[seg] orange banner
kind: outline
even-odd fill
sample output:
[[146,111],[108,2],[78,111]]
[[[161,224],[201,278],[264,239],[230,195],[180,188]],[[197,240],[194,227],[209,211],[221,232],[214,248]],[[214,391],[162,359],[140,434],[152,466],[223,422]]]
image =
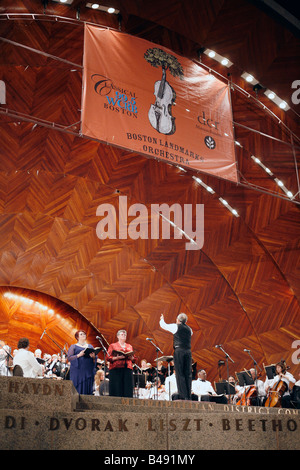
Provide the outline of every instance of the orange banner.
[[177,55],[163,47],[130,35],[93,26],[86,24],[84,47],[84,76],[82,110],[82,127],[81,131],[83,135],[184,167],[200,170],[228,180],[237,181],[237,177],[229,86],[221,81],[192,61]]

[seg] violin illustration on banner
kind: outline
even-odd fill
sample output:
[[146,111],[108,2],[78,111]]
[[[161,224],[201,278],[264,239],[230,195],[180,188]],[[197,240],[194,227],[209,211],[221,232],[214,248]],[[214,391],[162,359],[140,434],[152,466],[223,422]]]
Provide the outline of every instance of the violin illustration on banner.
[[183,69],[176,57],[158,48],[151,48],[146,51],[144,57],[153,67],[162,67],[162,78],[156,82],[154,86],[155,104],[151,104],[148,114],[149,121],[153,128],[157,130],[159,133],[169,135],[175,133],[176,126],[175,125],[175,119],[172,115],[172,107],[175,103],[176,99],[176,93],[172,87],[166,79],[166,73],[168,69],[174,77],[178,76],[183,80]]

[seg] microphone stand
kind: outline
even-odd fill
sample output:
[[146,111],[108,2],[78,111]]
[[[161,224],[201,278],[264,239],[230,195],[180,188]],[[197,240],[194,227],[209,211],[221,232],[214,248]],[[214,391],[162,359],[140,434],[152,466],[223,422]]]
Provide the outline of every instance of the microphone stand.
[[46,329],[45,329],[42,336],[45,334],[45,335],[49,337],[52,342],[60,349],[61,355],[62,357],[64,349],[56,343],[54,339],[49,336],[46,331]]
[[10,352],[5,349],[3,348],[5,347],[1,347],[1,348],[4,352],[6,357],[5,362],[6,360],[6,370],[7,368],[6,374],[8,377],[9,373],[9,368],[10,370],[9,361],[10,358],[13,362],[13,357],[10,353]]
[[257,365],[261,373],[262,371],[262,370],[259,366],[256,361],[253,357],[250,350],[244,351],[247,352],[253,361],[253,363],[255,371],[255,380],[254,382],[256,387],[257,393],[257,397],[260,404],[260,397],[258,392],[258,388],[257,381],[258,380],[257,373]]
[[137,390],[136,392],[137,398],[141,398],[139,396],[139,386],[140,376],[142,373],[141,368],[136,364],[132,365],[137,369],[138,369],[137,376],[137,383],[136,381],[137,386]]
[[[149,340],[151,344],[155,347],[156,351],[156,379],[158,379],[158,352],[160,352],[163,356],[163,353],[159,347],[154,343],[153,342],[152,340]],[[158,385],[157,383],[156,390],[157,390],[156,395],[156,399],[158,399]]]
[[104,363],[104,378],[105,376],[104,380],[106,380],[106,360],[107,350],[103,344],[103,343],[100,337],[98,336],[96,337],[101,345],[103,351]]
[[230,359],[233,364],[234,362],[232,358],[231,358],[227,352],[223,349],[222,345],[219,345],[220,350],[225,354],[226,361],[227,367],[227,383],[228,388],[229,402],[231,401],[231,394],[229,384],[229,368],[228,359]]

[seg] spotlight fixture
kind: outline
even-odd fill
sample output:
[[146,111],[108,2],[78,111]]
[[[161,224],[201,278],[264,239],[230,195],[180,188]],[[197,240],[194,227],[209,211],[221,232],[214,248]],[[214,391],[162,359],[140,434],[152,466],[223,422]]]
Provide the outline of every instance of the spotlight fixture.
[[56,3],[60,3],[66,5],[71,5],[73,2],[73,0],[51,0]]
[[273,177],[273,179],[275,182],[288,197],[288,198],[293,199],[294,197],[293,193],[286,188],[283,182],[276,177],[274,175],[272,171],[262,163],[260,159],[253,155],[251,155],[252,160],[262,168],[267,173],[271,176]]
[[269,174],[271,176],[273,176],[273,174],[270,169],[265,166],[261,161],[260,159],[253,155],[251,155],[251,157],[255,162],[256,163],[262,168],[263,168],[265,172]]
[[209,186],[204,183],[200,178],[193,176],[191,177],[199,184],[203,187],[209,192],[212,194],[215,194],[215,191]]
[[269,89],[267,89],[264,93],[267,97],[283,110],[286,111],[290,109],[290,108],[286,102],[277,96],[274,92]]
[[227,58],[222,56],[216,52],[210,49],[205,48],[203,51],[206,55],[220,63],[228,68],[232,66],[234,64]]
[[[225,200],[221,197],[219,197],[220,202],[236,217],[239,217],[239,215],[236,209],[232,208],[230,204]],[[199,178],[195,176],[192,176],[192,177],[197,183],[203,187],[209,192],[212,194],[215,194],[215,192],[212,188],[207,185]]]
[[294,196],[293,196],[292,192],[287,189],[282,181],[275,177],[274,180],[284,193],[291,199],[293,199]]
[[221,197],[218,198],[223,205],[236,217],[239,217],[239,215],[237,211],[229,205],[229,203]]
[[257,79],[254,76],[247,72],[243,72],[243,74],[241,76],[245,81],[254,86],[258,84],[259,83]]
[[92,3],[88,2],[90,3],[86,3],[86,7],[89,8],[96,10],[105,12],[111,14],[118,14],[121,12],[113,7],[104,6],[98,3]]

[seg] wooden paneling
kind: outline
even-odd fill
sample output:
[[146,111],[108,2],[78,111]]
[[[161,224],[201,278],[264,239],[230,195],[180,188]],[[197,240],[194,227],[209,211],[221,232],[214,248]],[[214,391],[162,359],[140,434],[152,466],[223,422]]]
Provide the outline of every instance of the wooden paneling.
[[[299,206],[275,196],[282,194],[274,181],[253,162],[251,155],[256,154],[295,194],[298,190],[294,157],[299,158],[298,148],[293,155],[292,147],[235,125],[236,138],[243,147],[237,147],[238,168],[246,181],[274,192],[274,196],[205,175],[200,177],[216,191],[213,196],[193,180],[191,170],[184,173],[174,166],[79,137],[82,69],[83,25],[43,20],[10,20],[1,18],[0,36],[72,62],[78,67],[5,43],[0,44],[0,78],[7,83],[7,109],[20,112],[48,121],[49,127],[1,113],[0,196],[0,269],[1,337],[14,347],[20,336],[29,336],[32,345],[39,345],[39,339],[46,325],[58,344],[72,343],[74,329],[87,327],[92,341],[99,330],[109,342],[114,341],[118,328],[125,328],[139,358],[145,357],[153,363],[157,353],[145,337],[152,337],[165,354],[172,354],[172,337],[159,328],[160,312],[171,323],[182,310],[186,312],[194,332],[192,344],[194,362],[206,368],[210,381],[218,378],[217,364],[224,354],[214,346],[221,343],[236,363],[230,365],[230,373],[251,366],[251,359],[242,349],[250,349],[260,366],[285,358],[295,372],[297,367],[291,361],[293,341],[299,338],[300,315],[299,300]],[[299,44],[291,33],[246,2],[226,1],[197,1],[167,1],[162,9],[159,1],[141,2],[116,2],[123,14],[122,29],[171,48],[177,52],[195,59],[197,47],[205,45],[230,58],[235,64],[230,71],[234,82],[244,86],[239,77],[241,68],[251,72],[290,103],[291,82],[297,77],[295,59],[290,57],[284,46]],[[127,195],[129,203],[140,202],[149,207],[153,203],[203,203],[205,212],[205,238],[202,251],[186,251],[185,240],[99,240],[96,234],[97,206],[109,202],[119,209],[119,195]],[[232,101],[235,122],[290,143],[290,135],[277,121],[245,96],[233,90]],[[60,318],[21,310],[1,296],[5,290],[15,288],[29,296],[33,293],[58,309]],[[117,18],[90,11],[79,0],[73,9],[50,2],[45,13],[74,17],[79,5],[82,19],[118,27]],[[40,1],[1,2],[2,12],[44,13]],[[295,132],[297,123],[297,114],[272,108],[273,112]],[[239,211],[240,217],[235,217],[217,200],[220,195]],[[227,75],[216,63],[203,57],[207,64]],[[69,126],[70,133],[59,131],[56,125]],[[269,107],[271,103],[261,94],[258,98]],[[250,86],[246,90],[254,96]]]

